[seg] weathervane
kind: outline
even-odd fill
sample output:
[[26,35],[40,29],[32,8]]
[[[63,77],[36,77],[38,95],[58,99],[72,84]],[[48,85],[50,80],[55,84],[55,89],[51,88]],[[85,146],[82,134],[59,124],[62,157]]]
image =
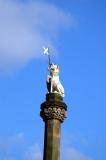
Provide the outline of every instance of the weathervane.
[[50,51],[48,47],[46,48],[47,47],[43,47],[44,52],[43,53],[48,56],[48,58],[49,68],[48,66],[49,74],[47,79],[47,83],[46,81],[47,85],[48,93],[57,93],[61,95],[63,98],[64,96],[64,89],[59,79],[59,75],[60,69],[58,64],[51,63],[51,58]]

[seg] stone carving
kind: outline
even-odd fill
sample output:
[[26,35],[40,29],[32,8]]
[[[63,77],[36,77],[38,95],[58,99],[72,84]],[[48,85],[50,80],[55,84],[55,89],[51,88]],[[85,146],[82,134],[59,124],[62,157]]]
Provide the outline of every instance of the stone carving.
[[43,53],[48,56],[48,60],[49,66],[48,68],[50,75],[48,75],[47,81],[47,85],[48,93],[57,93],[61,95],[63,98],[64,96],[64,89],[59,79],[59,75],[60,69],[58,64],[51,63],[51,56],[50,51],[48,47],[46,48],[47,47],[43,47]]
[[45,107],[42,111],[42,116],[45,120],[45,118],[48,119],[57,119],[61,121],[62,123],[63,121],[66,117],[66,112],[64,108],[50,107],[46,108]]
[[60,70],[58,65],[56,64],[52,64],[54,63],[50,64],[49,69],[48,67],[50,74],[51,75],[48,75],[47,81],[47,85],[48,93],[59,93],[63,98],[64,96],[64,89],[59,79],[59,74]]

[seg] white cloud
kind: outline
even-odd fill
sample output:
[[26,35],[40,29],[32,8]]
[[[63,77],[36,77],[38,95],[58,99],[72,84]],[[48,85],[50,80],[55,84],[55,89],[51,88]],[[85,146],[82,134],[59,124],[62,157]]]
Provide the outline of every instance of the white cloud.
[[24,134],[20,132],[15,135],[6,137],[0,137],[0,159],[5,160],[16,160],[18,157],[18,159],[29,160],[42,160],[43,154],[42,150],[41,149],[39,144],[38,143],[34,144],[29,144],[28,140],[26,139],[25,138]]
[[[89,147],[89,144],[86,138],[81,134],[79,130],[75,131],[77,132],[71,133],[69,134],[67,131],[63,132],[62,135],[63,139],[62,137],[61,150],[61,158],[62,160],[66,159],[67,160],[93,160],[93,159],[90,155],[89,157],[89,153],[87,154],[80,150],[81,149],[80,146],[83,146],[83,148]],[[78,146],[79,149],[78,149],[75,147],[72,146]],[[65,138],[66,137],[68,138]]]
[[61,151],[63,152],[62,155],[63,159],[72,160],[94,160],[92,158],[84,154],[78,150],[74,148],[70,147],[72,148],[66,148]]
[[[16,135],[12,136],[4,137],[0,137],[0,159],[5,160],[15,160],[15,159],[17,155],[19,156],[21,157],[21,152],[23,152],[24,148],[24,142],[25,144],[24,138],[25,138],[23,133],[17,133]],[[16,156],[15,153],[17,154]]]
[[42,160],[43,159],[42,152],[39,145],[37,144],[36,144],[32,145],[32,146],[28,148],[27,152],[25,154],[25,160]]
[[72,16],[67,13],[63,12],[63,11],[52,4],[47,4],[49,3],[35,1],[35,2],[30,1],[24,2],[13,0],[0,0],[0,68],[4,68],[15,65],[23,64],[31,59],[35,58],[40,56],[41,52],[41,49],[43,45],[47,45],[51,46],[51,48],[55,50],[54,43],[53,45],[54,40],[58,35],[61,29],[64,29],[72,24]]
[[23,143],[24,143],[24,134],[22,133],[17,133],[16,135],[7,137],[0,137],[0,149],[6,149],[6,151],[9,147],[10,149],[10,146],[15,145],[19,145]]
[[24,143],[24,134],[20,132],[21,133],[17,133],[15,136],[9,137],[9,143],[12,144],[20,144]]

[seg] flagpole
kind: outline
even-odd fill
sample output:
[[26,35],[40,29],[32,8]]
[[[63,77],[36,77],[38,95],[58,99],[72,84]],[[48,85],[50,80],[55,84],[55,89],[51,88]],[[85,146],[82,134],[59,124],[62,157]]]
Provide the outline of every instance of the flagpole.
[[51,59],[50,54],[48,54],[48,58],[49,66],[51,65]]

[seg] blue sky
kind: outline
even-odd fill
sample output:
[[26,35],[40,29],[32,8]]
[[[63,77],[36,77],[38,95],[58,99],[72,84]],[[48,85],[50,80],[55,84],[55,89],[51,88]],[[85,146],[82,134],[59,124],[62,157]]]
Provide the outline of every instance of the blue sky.
[[47,64],[47,60],[42,51],[42,45],[50,46],[52,54],[52,61],[57,63],[60,65],[61,71],[60,75],[62,83],[65,89],[65,96],[64,100],[68,106],[67,120],[62,124],[61,141],[61,160],[65,159],[70,160],[106,160],[106,154],[105,150],[106,146],[106,129],[105,125],[106,119],[105,112],[106,114],[106,104],[105,100],[106,94],[106,62],[105,64],[106,56],[106,9],[106,4],[105,0],[100,1],[98,0],[68,0],[62,1],[50,0],[46,1],[42,0],[39,1],[35,0],[0,0],[0,159],[5,160],[42,160],[43,152],[44,124],[39,115],[40,109],[40,105],[45,99],[46,90]]

